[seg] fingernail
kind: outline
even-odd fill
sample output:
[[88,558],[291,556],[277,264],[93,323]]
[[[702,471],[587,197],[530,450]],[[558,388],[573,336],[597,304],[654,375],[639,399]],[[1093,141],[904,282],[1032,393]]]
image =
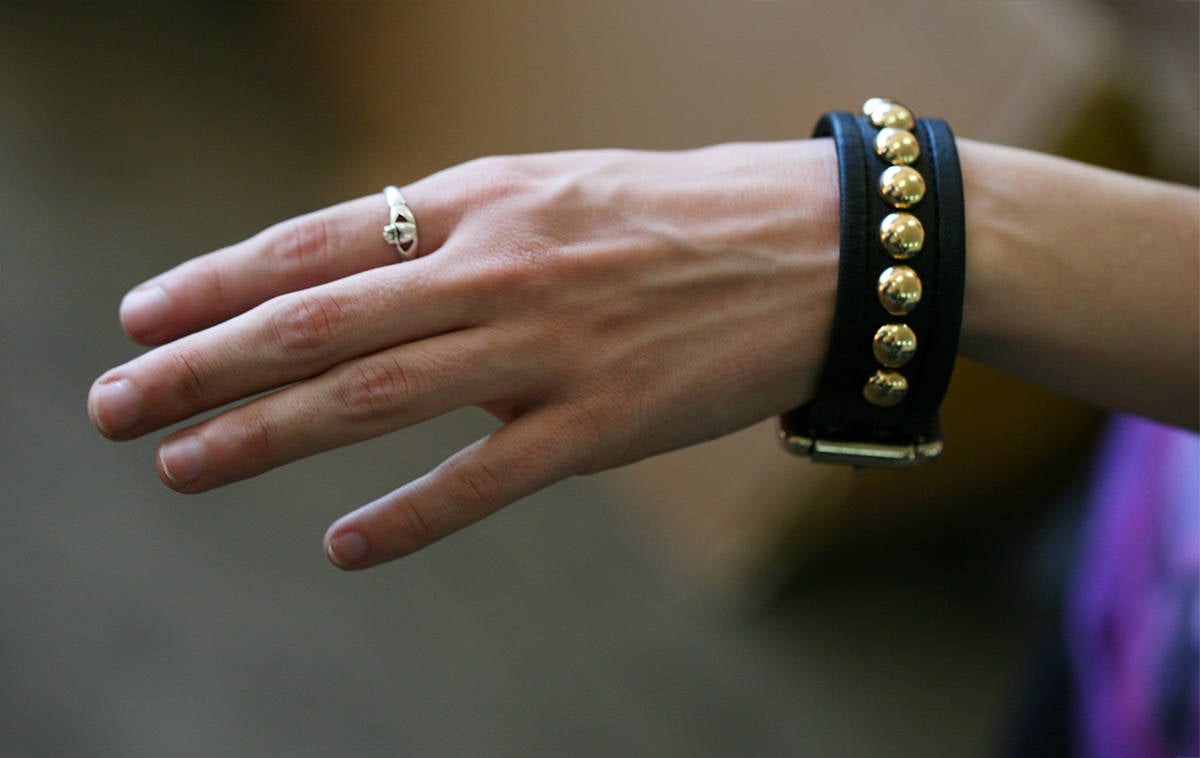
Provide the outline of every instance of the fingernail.
[[159,453],[159,462],[165,476],[175,485],[184,486],[196,480],[205,470],[207,463],[205,445],[198,435],[189,435],[164,443]]
[[340,534],[329,541],[326,552],[329,560],[342,569],[349,568],[360,562],[366,557],[368,550],[368,545],[363,535],[358,532],[353,531]]
[[155,330],[167,317],[169,310],[169,299],[164,289],[160,286],[154,286],[144,289],[139,289],[129,292],[120,303],[119,314],[121,321],[129,332],[135,334],[146,334]]
[[92,390],[92,415],[94,421],[103,434],[110,436],[126,430],[136,424],[141,412],[141,403],[137,392],[132,383],[124,379],[96,384]]

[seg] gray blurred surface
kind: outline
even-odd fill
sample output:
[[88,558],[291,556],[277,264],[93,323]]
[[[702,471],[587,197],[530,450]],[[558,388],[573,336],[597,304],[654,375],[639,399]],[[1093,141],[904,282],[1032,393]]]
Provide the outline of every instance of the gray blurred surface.
[[482,415],[462,413],[205,495],[178,496],[159,484],[151,462],[156,439],[107,443],[88,425],[83,399],[94,376],[137,353],[116,327],[115,307],[128,287],[174,263],[250,234],[267,223],[365,191],[331,182],[339,150],[336,119],[307,97],[304,82],[265,50],[254,19],[199,4],[162,11],[0,10],[0,267],[3,549],[0,564],[0,756],[663,755],[964,755],[986,753],[1012,685],[1015,636],[1005,610],[938,587],[860,586],[757,619],[711,615],[686,602],[662,580],[646,547],[627,531],[597,480],[568,481],[411,558],[365,574],[343,575],[325,564],[319,539],[331,519],[416,475],[490,428]]

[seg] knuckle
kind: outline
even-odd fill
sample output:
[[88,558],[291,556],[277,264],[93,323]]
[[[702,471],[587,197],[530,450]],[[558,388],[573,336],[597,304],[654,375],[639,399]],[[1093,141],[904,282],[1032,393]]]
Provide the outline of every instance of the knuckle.
[[330,234],[328,225],[321,213],[314,213],[290,220],[272,228],[268,241],[270,250],[279,264],[286,269],[307,269],[327,257]]
[[196,261],[196,267],[194,271],[189,273],[189,278],[198,282],[207,300],[223,305],[228,302],[230,290],[227,270],[215,255],[210,255]]
[[270,420],[259,410],[255,409],[251,406],[247,406],[244,410],[244,414],[237,424],[238,435],[237,444],[237,452],[252,460],[258,460],[268,456],[276,443],[276,432]]
[[485,303],[502,310],[542,311],[556,303],[555,282],[547,265],[551,257],[546,241],[521,229],[503,233],[503,241],[490,248],[487,252],[459,265],[452,280],[443,286],[453,295],[474,303]]
[[527,274],[519,267],[508,265],[503,260],[477,260],[472,262],[460,272],[446,285],[451,297],[457,297],[477,306],[490,305],[498,310],[509,310],[512,303],[521,300],[517,294],[523,291],[527,283]]
[[477,457],[470,457],[459,463],[448,473],[456,489],[460,495],[459,502],[472,504],[487,510],[499,503],[502,490],[502,481],[494,467]]
[[391,504],[391,520],[395,530],[393,535],[400,553],[405,554],[413,552],[437,540],[440,535],[418,505],[411,498],[400,498]]
[[367,420],[394,413],[411,395],[413,381],[411,372],[395,360],[384,363],[375,361],[353,364],[346,369],[344,375],[335,383],[334,394],[338,404],[349,418],[356,420]]
[[632,440],[634,436],[631,424],[620,410],[620,404],[608,403],[600,395],[594,401],[581,403],[568,414],[569,421],[561,431],[563,439],[562,447],[576,450],[575,470],[580,474],[594,474],[634,460]]
[[514,156],[498,155],[492,155],[476,158],[464,164],[466,170],[470,171],[479,183],[500,186],[504,185],[508,179],[515,175],[517,160]]
[[499,200],[518,194],[528,186],[531,176],[519,157],[515,156],[487,156],[467,162],[461,168],[468,178],[461,186],[466,194],[468,203],[472,205],[487,205]]
[[307,355],[320,352],[337,337],[346,318],[345,312],[337,300],[329,296],[307,293],[288,297],[280,302],[270,317],[270,327],[277,345],[285,355]]
[[199,352],[192,348],[179,344],[168,353],[172,366],[171,373],[174,377],[178,393],[187,401],[200,402],[206,399],[209,384],[207,371],[204,361]]

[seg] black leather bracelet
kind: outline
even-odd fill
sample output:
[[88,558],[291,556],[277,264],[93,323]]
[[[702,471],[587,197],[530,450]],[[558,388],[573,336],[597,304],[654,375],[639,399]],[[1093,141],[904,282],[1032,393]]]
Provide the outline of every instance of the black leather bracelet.
[[904,467],[935,458],[943,451],[939,409],[952,375],[961,323],[965,265],[962,183],[953,134],[942,120],[925,118],[915,122],[907,109],[891,100],[871,99],[864,107],[865,116],[831,111],[820,118],[812,136],[833,138],[837,150],[840,186],[840,253],[837,297],[829,351],[815,400],[780,417],[780,436],[787,450],[819,460],[866,466]]

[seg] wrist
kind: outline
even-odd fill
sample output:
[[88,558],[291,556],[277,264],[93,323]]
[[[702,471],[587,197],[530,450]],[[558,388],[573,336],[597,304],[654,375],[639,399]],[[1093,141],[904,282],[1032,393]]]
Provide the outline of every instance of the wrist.
[[967,242],[969,251],[961,351],[967,357],[1058,392],[1107,409],[1133,412],[1177,424],[1196,425],[1198,333],[1196,290],[1200,220],[1196,191],[1023,150],[959,139],[964,182]]
[[823,461],[868,466],[905,467],[938,457],[942,450],[939,409],[957,356],[962,311],[965,257],[962,182],[954,137],[946,123],[936,118],[914,119],[910,111],[894,101],[873,97],[858,115],[836,110],[825,114],[817,123],[814,136],[832,136],[836,148],[839,179],[839,259],[836,303],[830,340],[815,399],[781,416],[781,438],[789,451]]
[[1027,181],[1002,158],[1007,149],[959,138],[958,143],[963,176],[965,213],[965,233],[969,262],[966,273],[960,353],[973,361],[988,362],[1007,350],[1006,345],[1023,341],[1013,330],[1017,325],[1014,310],[1039,307],[1049,293],[1026,299],[1026,295],[1042,286],[1012,251],[1035,251],[1041,242],[1028,221],[1023,201]]
[[[761,392],[770,396],[769,414],[777,414],[814,397],[820,369],[827,352],[836,296],[839,252],[839,185],[836,153],[831,139],[818,139],[787,142],[727,144],[671,154],[680,160],[703,163],[721,189],[706,189],[707,181],[690,179],[688,186],[668,187],[667,198],[675,206],[672,214],[654,214],[682,219],[679,229],[694,250],[717,251],[726,262],[739,261],[744,272],[762,272],[752,287],[758,290],[752,310],[774,314],[769,325],[745,334],[757,344],[754,351],[774,355],[771,367],[760,379],[768,385],[746,386],[747,393]],[[694,178],[694,171],[677,171],[672,174]]]

